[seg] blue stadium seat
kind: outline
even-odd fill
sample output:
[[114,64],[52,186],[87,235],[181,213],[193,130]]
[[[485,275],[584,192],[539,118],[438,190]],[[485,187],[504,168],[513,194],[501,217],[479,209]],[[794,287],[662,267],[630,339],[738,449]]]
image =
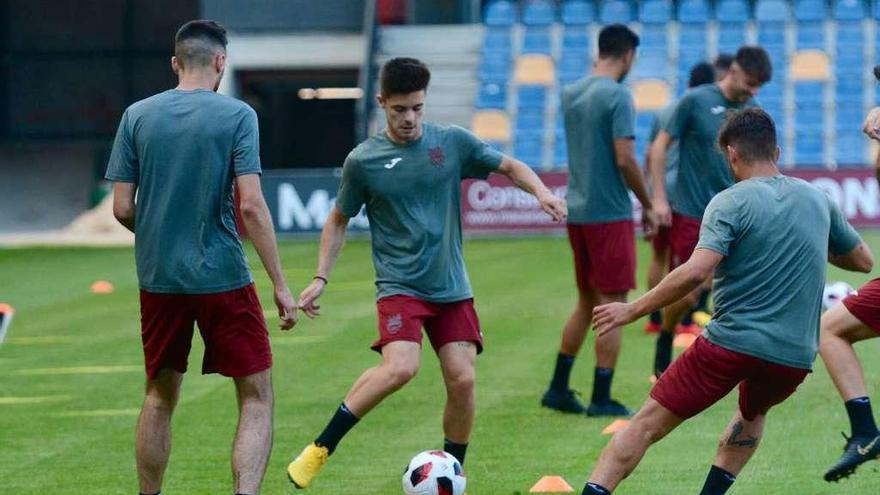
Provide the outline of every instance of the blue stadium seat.
[[646,24],[666,24],[672,19],[672,3],[668,0],[642,0],[639,4],[639,13],[638,18],[641,23]]
[[845,133],[838,132],[836,142],[835,153],[835,157],[838,167],[845,168],[861,168],[865,166],[865,161],[866,139],[859,128]]
[[518,132],[514,140],[514,156],[518,159],[524,162],[533,168],[542,168],[543,163],[543,135],[539,133],[526,132],[522,133]]
[[564,134],[558,134],[557,132],[554,144],[553,165],[556,167],[566,167],[568,161],[567,148]]
[[798,21],[796,37],[796,46],[798,50],[809,49],[816,49],[823,50],[825,47],[825,31],[824,24],[820,21]]
[[716,6],[716,19],[722,23],[743,23],[749,20],[751,16],[749,5],[745,0],[719,0]]
[[515,127],[517,134],[533,132],[532,133],[544,133],[544,114],[543,109],[526,109],[520,108],[515,119]]
[[804,133],[795,135],[795,162],[796,166],[806,168],[814,168],[818,166],[824,167],[825,163],[824,156],[824,147],[825,141],[824,136],[820,133]]
[[518,109],[538,109],[543,113],[547,100],[547,90],[545,86],[535,85],[522,85],[518,87]]
[[569,25],[584,25],[594,22],[595,15],[593,2],[589,2],[580,0],[569,0],[564,2],[562,6],[561,17],[563,23]]
[[483,51],[502,52],[506,52],[509,56],[512,44],[511,37],[511,32],[509,28],[503,27],[490,27],[486,29],[483,44]]
[[794,16],[797,21],[805,22],[816,22],[825,20],[828,14],[828,6],[826,0],[795,0],[794,7]]
[[839,134],[855,131],[861,135],[864,113],[861,102],[857,104],[841,105],[837,103],[835,122],[835,129]]
[[508,0],[492,0],[486,7],[484,13],[484,23],[490,26],[511,26],[516,22],[517,14],[516,7],[512,1]]
[[494,83],[499,85],[504,84],[509,80],[512,64],[509,58],[502,55],[497,57],[489,56],[484,56],[482,62],[479,66],[478,76],[481,81]]
[[587,53],[583,51],[579,53],[572,51],[563,54],[557,65],[557,74],[560,80],[565,84],[570,83],[586,76],[589,64]]
[[769,51],[774,50],[784,51],[786,33],[785,28],[785,24],[774,22],[758,22],[758,44],[762,46]]
[[585,29],[579,28],[568,28],[563,32],[562,45],[562,50],[563,56],[570,51],[576,51],[582,54],[589,54],[591,51],[591,41],[588,33]]
[[759,22],[764,22],[783,23],[788,21],[791,17],[791,13],[788,2],[781,0],[758,0],[755,7],[755,19]]
[[640,49],[655,48],[661,48],[665,50],[667,46],[667,30],[666,25],[656,25],[649,24],[643,25],[639,34],[640,38]]
[[653,78],[666,79],[669,60],[665,47],[661,49],[657,48],[641,50],[636,62],[634,69],[634,75],[636,79],[647,78]]
[[603,24],[618,23],[628,23],[633,21],[633,8],[631,3],[626,0],[608,0],[603,2],[602,3],[600,9],[600,20]]
[[859,21],[865,19],[866,14],[862,0],[835,0],[833,6],[833,18],[840,21]]
[[477,98],[476,107],[480,109],[498,109],[502,110],[506,109],[507,99],[507,89],[506,84],[500,84],[493,82],[487,82],[480,85],[479,93]]
[[680,50],[687,50],[705,52],[705,47],[707,39],[705,26],[694,24],[682,24],[680,31],[680,40],[679,42]]
[[556,13],[554,5],[547,0],[528,0],[524,5],[522,15],[522,21],[524,25],[544,26],[552,24],[555,20]]
[[864,46],[864,34],[861,21],[840,21],[837,23],[836,38],[838,47],[845,46],[849,48],[860,48]]
[[679,3],[678,12],[678,20],[684,24],[703,24],[710,20],[710,8],[708,2],[705,0],[683,0]]
[[735,53],[739,47],[745,44],[745,35],[743,23],[722,23],[718,25],[718,51],[724,53]]
[[[857,101],[860,102],[862,101],[864,86],[862,77],[843,77],[836,80],[835,91],[835,100],[837,103],[838,112],[845,109],[845,107],[852,104]],[[842,102],[848,102],[845,104]]]
[[549,30],[544,27],[530,27],[525,30],[521,52],[522,53],[530,53],[551,54],[551,39]]

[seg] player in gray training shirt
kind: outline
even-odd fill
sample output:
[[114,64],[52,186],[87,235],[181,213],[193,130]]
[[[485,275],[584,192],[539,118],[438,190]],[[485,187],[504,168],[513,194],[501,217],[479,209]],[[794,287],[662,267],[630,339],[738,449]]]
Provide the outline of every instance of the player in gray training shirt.
[[737,184],[713,197],[706,210],[697,247],[692,257],[669,275],[655,288],[631,304],[612,304],[596,308],[596,330],[600,334],[682,298],[714,273],[716,312],[705,333],[659,378],[648,399],[630,423],[614,437],[599,458],[583,494],[609,494],[635,468],[651,444],[658,441],[687,419],[695,416],[739,386],[739,405],[719,444],[717,453],[701,494],[723,495],[758,447],[767,411],[791,395],[809,372],[817,353],[820,308],[827,260],[844,269],[863,269],[870,266],[870,255],[862,240],[824,193],[807,182],[781,175],[776,165],[779,156],[774,122],[764,111],[754,108],[730,114],[720,132],[718,143],[728,161]]

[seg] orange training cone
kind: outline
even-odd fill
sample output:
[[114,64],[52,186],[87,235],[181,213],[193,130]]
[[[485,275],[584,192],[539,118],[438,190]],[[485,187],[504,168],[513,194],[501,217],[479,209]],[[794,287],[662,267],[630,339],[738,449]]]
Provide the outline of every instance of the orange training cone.
[[574,489],[560,476],[551,475],[549,476],[544,476],[530,489],[529,493],[573,493]]
[[91,292],[98,294],[108,294],[113,292],[114,288],[113,284],[105,280],[99,280],[94,282],[91,286]]
[[605,428],[601,431],[603,435],[613,434],[622,429],[629,423],[629,420],[621,419],[617,419],[611,423]]
[[692,334],[688,333],[683,333],[675,336],[673,344],[675,348],[682,348],[686,349],[692,345],[695,341],[697,339],[697,335]]

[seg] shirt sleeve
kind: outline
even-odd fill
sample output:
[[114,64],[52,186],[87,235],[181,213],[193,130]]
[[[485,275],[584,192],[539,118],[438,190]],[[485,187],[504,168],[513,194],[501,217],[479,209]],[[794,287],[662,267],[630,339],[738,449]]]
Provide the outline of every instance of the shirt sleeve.
[[462,150],[463,161],[461,165],[461,178],[475,178],[484,179],[499,168],[503,159],[503,154],[493,148],[489,145],[478,138],[468,130],[460,127],[455,127],[456,131],[457,146]]
[[663,130],[664,130],[674,139],[679,139],[684,133],[686,129],[688,120],[690,116],[692,105],[692,97],[689,95],[685,95],[677,104]]
[[256,112],[248,106],[244,114],[236,132],[235,141],[233,149],[233,159],[234,175],[239,176],[249,174],[261,174],[261,165],[259,153],[259,130]]
[[714,197],[710,202],[703,216],[697,248],[705,248],[716,252],[726,257],[729,253],[730,246],[738,236],[740,228],[739,211],[736,205],[732,194],[722,192]]
[[846,219],[845,216],[836,204],[831,199],[826,197],[829,205],[830,213],[829,246],[829,252],[833,255],[844,255],[850,252],[858,246],[862,241],[858,233]]
[[366,202],[367,197],[365,185],[360,177],[359,165],[353,154],[349,154],[345,161],[343,166],[342,177],[336,200],[336,206],[345,216],[350,218],[356,216]]
[[134,138],[130,122],[130,117],[127,109],[121,119],[115,138],[105,176],[107,180],[118,182],[123,182],[138,183],[139,177],[139,163],[134,142]]
[[612,112],[612,133],[614,139],[627,139],[635,137],[635,108],[632,96],[628,91],[620,90],[617,94],[617,98],[613,105]]

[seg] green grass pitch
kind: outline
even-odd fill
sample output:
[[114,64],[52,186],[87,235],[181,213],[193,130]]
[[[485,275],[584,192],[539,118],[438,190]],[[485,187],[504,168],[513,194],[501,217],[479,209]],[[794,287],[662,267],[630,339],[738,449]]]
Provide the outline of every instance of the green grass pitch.
[[[17,308],[7,342],[0,348],[0,485],[7,494],[137,494],[133,449],[134,427],[143,387],[136,277],[132,249],[0,249],[0,300]],[[516,240],[473,240],[466,242],[465,253],[485,334],[486,351],[478,361],[478,413],[467,464],[470,495],[507,495],[525,492],[543,474],[563,475],[578,491],[608,438],[599,434],[609,421],[564,415],[539,408],[539,399],[549,380],[562,326],[575,300],[572,261],[564,238],[532,238]],[[359,373],[378,359],[367,347],[375,337],[373,272],[367,241],[351,241],[343,252],[323,301],[323,315],[316,321],[303,321],[290,334],[277,331],[268,282],[252,250],[248,251],[272,330],[276,400],[275,444],[263,488],[265,494],[291,493],[284,470],[291,457],[316,436]],[[855,477],[836,486],[823,482],[822,473],[839,455],[843,442],[838,431],[848,431],[845,411],[821,363],[793,398],[771,412],[761,447],[729,493],[738,494],[877,494],[880,461],[863,466]],[[316,495],[401,494],[400,477],[407,460],[418,451],[442,446],[441,415],[444,396],[437,362],[426,345],[421,372],[412,383],[381,405],[354,429],[307,493]],[[163,494],[230,494],[229,454],[236,417],[233,384],[219,376],[200,376],[201,345],[197,338],[174,423],[173,451]],[[718,438],[735,406],[735,393],[655,446],[617,494],[697,493],[711,462]],[[654,339],[642,333],[643,320],[626,328],[623,350],[614,381],[614,396],[634,408],[647,397]],[[310,279],[315,264],[317,244],[313,239],[282,242],[283,263],[296,293]],[[857,346],[866,368],[869,389],[880,404],[879,339]],[[589,393],[594,361],[591,336],[573,374],[573,387]],[[829,280],[845,280],[857,287],[871,277],[830,269]],[[90,294],[89,285],[100,278],[113,282],[117,290],[109,295]],[[639,241],[640,283],[648,260],[648,244]],[[875,251],[880,253],[880,233],[865,234]]]

